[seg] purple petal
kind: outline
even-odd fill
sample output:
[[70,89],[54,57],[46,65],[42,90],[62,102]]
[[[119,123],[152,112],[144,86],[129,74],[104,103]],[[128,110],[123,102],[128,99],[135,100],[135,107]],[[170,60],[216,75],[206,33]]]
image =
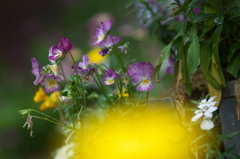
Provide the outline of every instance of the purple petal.
[[139,91],[150,91],[153,87],[154,86],[150,83],[148,84],[144,84],[143,82],[139,84],[136,89]]
[[136,73],[141,73],[138,68],[138,63],[137,62],[133,62],[128,68],[128,72],[130,76],[131,76]]
[[63,52],[67,52],[71,50],[72,46],[71,42],[67,39],[68,38],[63,37],[58,44],[58,46]]
[[109,49],[101,49],[103,50],[99,51],[99,54],[102,56],[104,56],[110,53],[111,50]]
[[121,51],[122,52],[126,54],[127,52],[127,50],[125,46],[120,46],[118,47]]
[[111,37],[111,35],[109,35],[107,36],[107,40],[110,44],[111,42],[111,47],[115,44],[119,42],[120,41],[120,37],[116,36]]
[[103,25],[103,30],[105,33],[109,31],[112,25],[112,21],[110,20],[106,21]]
[[200,13],[202,11],[198,8],[193,8],[193,11],[195,15]]
[[89,65],[90,61],[88,56],[86,55],[85,54],[82,58],[83,62],[85,63],[86,67]]
[[168,57],[168,62],[173,65],[176,63],[174,58],[173,55],[170,55],[169,59]]
[[132,81],[134,84],[140,84],[138,83],[142,82],[143,76],[142,75],[138,73],[135,73],[131,75]]
[[169,74],[173,74],[174,72],[174,66],[168,66],[166,70],[166,73]]

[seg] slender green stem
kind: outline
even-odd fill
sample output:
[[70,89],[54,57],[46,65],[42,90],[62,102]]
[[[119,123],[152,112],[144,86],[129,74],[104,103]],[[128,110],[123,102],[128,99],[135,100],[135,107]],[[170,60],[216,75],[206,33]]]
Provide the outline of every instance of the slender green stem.
[[57,125],[67,128],[71,129],[75,131],[76,131],[76,129],[68,125],[57,122],[54,121],[47,118],[35,116],[31,116],[34,118],[36,118],[48,121]]
[[67,83],[67,82],[64,72],[63,68],[61,64],[61,62],[59,62],[59,65],[61,69],[65,83]]
[[126,71],[126,70],[124,66],[123,61],[120,55],[119,54],[117,48],[116,50],[116,45],[115,44],[112,36],[110,35],[112,34],[109,34],[111,38],[112,42],[114,46],[113,49],[116,57],[122,68],[125,73]]
[[[53,120],[57,122],[58,122],[60,121],[44,113],[38,111],[34,109],[28,109],[28,112],[35,112],[44,116]],[[63,124],[64,124],[64,123],[63,122]]]
[[75,68],[76,75],[78,79],[78,82],[79,80],[81,85],[82,83],[82,81],[78,74],[77,70],[77,66],[75,61],[71,52],[69,51],[71,57],[74,64],[74,70]]

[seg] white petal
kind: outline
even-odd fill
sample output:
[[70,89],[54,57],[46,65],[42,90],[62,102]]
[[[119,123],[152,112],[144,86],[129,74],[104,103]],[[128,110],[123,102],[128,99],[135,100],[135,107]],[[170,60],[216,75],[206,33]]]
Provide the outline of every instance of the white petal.
[[214,106],[213,107],[209,107],[207,111],[209,112],[213,112],[219,108]]
[[193,120],[193,122],[198,120],[199,118],[203,116],[203,113],[199,113],[195,115],[191,120],[192,122]]
[[195,112],[193,113],[198,114],[202,112],[202,110],[201,110],[195,110]]
[[211,119],[213,115],[212,112],[206,111],[204,114],[205,117]]
[[215,96],[213,97],[212,97],[206,102],[210,103],[217,97]]
[[213,124],[212,120],[203,120],[201,123],[200,128],[203,130],[209,130],[213,128],[214,126],[214,122]]

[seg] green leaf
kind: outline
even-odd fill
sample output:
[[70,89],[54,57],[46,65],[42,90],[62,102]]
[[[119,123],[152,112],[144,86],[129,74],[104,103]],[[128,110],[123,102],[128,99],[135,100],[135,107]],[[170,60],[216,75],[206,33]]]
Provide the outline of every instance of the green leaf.
[[185,38],[182,38],[182,39],[179,49],[179,54],[181,62],[181,70],[184,83],[185,86],[187,90],[189,97],[192,93],[191,85],[191,81],[190,81],[187,69],[186,59],[187,55],[187,49],[189,48],[190,42],[188,41],[184,46],[184,42]]
[[224,135],[226,134],[220,135],[218,136],[219,140],[218,138],[219,141],[230,140],[231,139],[236,135],[240,133],[240,131],[236,131],[231,133]]
[[240,53],[237,53],[236,55],[235,53],[231,60],[227,66],[226,70],[230,73],[236,78],[238,77],[238,73],[240,69],[240,61],[239,63],[240,59]]
[[192,145],[207,135],[205,134],[203,134],[201,135],[192,141],[189,145],[190,147]]
[[232,57],[236,51],[237,50],[240,48],[240,42],[236,41],[238,42],[234,42],[231,46],[228,53],[227,58],[228,63],[232,58]]
[[228,153],[232,151],[235,147],[236,146],[232,146],[228,148],[224,151],[224,153]]
[[[205,1],[204,6],[204,14],[214,14],[218,11],[217,10],[214,5],[212,5],[209,3]],[[213,18],[209,19],[205,21],[204,20],[205,27],[207,31],[211,30],[215,24],[213,20]]]
[[201,70],[202,70],[205,77],[208,82],[214,87],[218,89],[221,89],[222,87],[212,75],[209,70],[210,62],[211,64],[212,55],[211,46],[211,42],[209,41],[207,41],[203,43],[202,44],[200,48],[200,62]]
[[183,32],[179,32],[175,37],[168,45],[163,48],[161,56],[160,56],[158,64],[162,64],[162,62],[168,58],[169,58],[171,52],[171,48],[174,41],[178,39],[180,35],[181,37],[182,33]]
[[204,144],[194,149],[193,152],[195,152],[201,149],[210,145],[210,143],[205,143],[207,144]]
[[225,88],[226,84],[225,77],[223,74],[221,65],[219,55],[219,44],[221,36],[221,34],[223,26],[221,25],[220,25],[215,29],[212,39],[213,42],[212,47],[212,51],[214,60],[213,61],[215,62],[214,65],[218,72],[218,74],[222,83],[222,84]]
[[195,16],[193,20],[193,23],[196,23],[208,20],[212,18],[213,20],[214,15],[212,14],[199,14]]
[[195,27],[194,27],[190,30],[189,35],[190,41],[191,43],[188,49],[187,60],[187,69],[190,81],[191,81],[192,77],[192,76],[196,71],[198,67],[199,64],[200,52],[199,40],[197,35],[197,31]]
[[159,76],[161,65],[160,63],[159,65],[157,65],[154,69],[153,77],[155,82],[160,83],[159,78]]

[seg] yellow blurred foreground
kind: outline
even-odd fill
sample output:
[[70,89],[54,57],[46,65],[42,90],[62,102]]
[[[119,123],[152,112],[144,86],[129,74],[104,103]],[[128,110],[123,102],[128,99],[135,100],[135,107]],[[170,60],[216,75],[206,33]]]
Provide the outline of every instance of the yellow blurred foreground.
[[181,126],[175,113],[158,108],[154,108],[150,107],[146,108],[140,108],[135,108],[127,111],[117,108],[112,110],[101,120],[93,120],[84,125],[84,129],[77,135],[77,146],[76,148],[78,159],[187,159],[186,136],[186,130]]

